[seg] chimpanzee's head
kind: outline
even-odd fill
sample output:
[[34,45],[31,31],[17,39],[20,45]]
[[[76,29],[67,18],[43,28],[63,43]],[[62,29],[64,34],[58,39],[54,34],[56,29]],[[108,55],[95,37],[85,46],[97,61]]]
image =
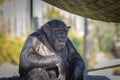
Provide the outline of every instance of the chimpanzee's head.
[[65,23],[63,21],[56,19],[52,20],[51,20],[44,25],[43,28],[44,31],[50,44],[53,44],[51,46],[57,51],[58,51],[64,48],[67,41],[67,37],[68,31],[70,27],[67,27]]

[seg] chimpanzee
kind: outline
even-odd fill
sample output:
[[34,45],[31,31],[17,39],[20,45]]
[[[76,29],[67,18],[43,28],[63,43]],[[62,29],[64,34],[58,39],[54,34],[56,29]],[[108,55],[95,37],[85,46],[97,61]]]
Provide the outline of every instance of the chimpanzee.
[[49,21],[40,28],[42,29],[40,29],[35,32],[31,34],[30,34],[25,43],[20,55],[19,71],[21,80],[83,80],[83,76],[85,65],[83,60],[73,45],[71,41],[67,38],[68,31],[70,27],[66,26],[66,24],[62,21],[58,19],[54,19]]

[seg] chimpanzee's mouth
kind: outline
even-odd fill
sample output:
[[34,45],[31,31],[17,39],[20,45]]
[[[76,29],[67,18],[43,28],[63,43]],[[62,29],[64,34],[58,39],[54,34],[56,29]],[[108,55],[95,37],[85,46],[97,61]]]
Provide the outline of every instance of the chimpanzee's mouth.
[[56,49],[60,50],[61,49],[65,47],[65,42],[57,42],[59,43],[55,44]]
[[65,43],[63,42],[59,42],[59,45],[65,45]]

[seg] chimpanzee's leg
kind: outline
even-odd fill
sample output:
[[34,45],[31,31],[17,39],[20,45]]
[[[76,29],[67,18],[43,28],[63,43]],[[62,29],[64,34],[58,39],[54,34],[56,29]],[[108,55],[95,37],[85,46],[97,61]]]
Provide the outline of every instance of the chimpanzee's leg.
[[33,69],[26,75],[25,80],[50,80],[49,76],[46,70],[44,69],[39,68],[35,68]]
[[67,72],[66,75],[66,80],[73,80],[73,72],[74,68],[69,66],[68,67],[66,71]]
[[54,68],[48,69],[47,70],[48,74],[50,78],[50,80],[57,80],[59,74],[58,71],[57,67]]
[[57,78],[55,71],[51,71],[53,70],[49,71],[48,72],[49,77],[50,75],[50,80],[56,80]]

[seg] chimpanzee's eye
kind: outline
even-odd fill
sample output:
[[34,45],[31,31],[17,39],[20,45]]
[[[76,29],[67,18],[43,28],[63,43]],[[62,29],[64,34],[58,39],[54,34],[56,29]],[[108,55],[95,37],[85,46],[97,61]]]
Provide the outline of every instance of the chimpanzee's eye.
[[55,30],[55,33],[58,34],[63,34],[67,35],[68,31],[66,30]]
[[61,30],[57,30],[54,32],[59,33],[60,33]]

